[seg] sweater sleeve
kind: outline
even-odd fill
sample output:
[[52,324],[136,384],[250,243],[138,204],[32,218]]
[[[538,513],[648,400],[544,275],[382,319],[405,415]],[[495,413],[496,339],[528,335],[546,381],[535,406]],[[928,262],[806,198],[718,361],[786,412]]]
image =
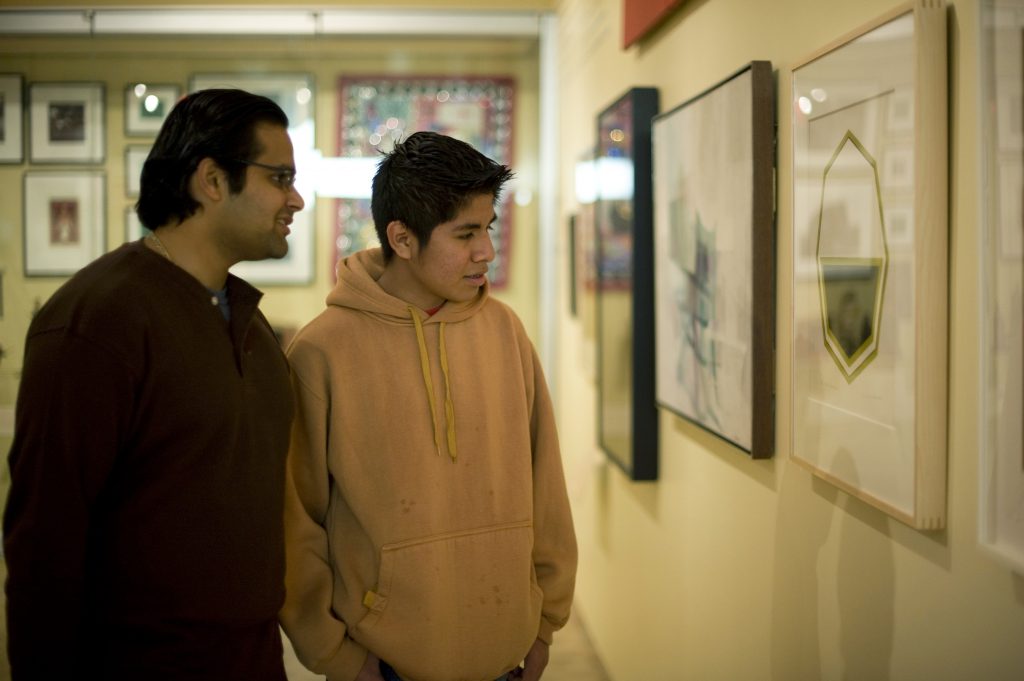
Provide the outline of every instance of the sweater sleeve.
[[6,586],[9,659],[14,679],[72,678],[78,675],[87,634],[86,548],[96,504],[130,424],[135,390],[133,376],[124,363],[93,343],[62,328],[29,336],[18,398],[14,441],[9,456],[11,483],[3,520],[4,550],[8,573]]
[[333,575],[325,526],[329,503],[330,485],[327,457],[329,400],[326,389],[313,389],[302,378],[304,368],[321,383],[327,379],[326,367],[309,368],[302,349],[290,351],[293,389],[296,399],[296,417],[293,424],[286,478],[285,509],[286,581],[286,599],[280,615],[280,621],[301,662],[312,671],[326,675],[330,681],[351,681],[356,677],[366,658],[367,650],[348,637],[346,624],[336,616],[332,607]]
[[544,595],[538,638],[551,644],[554,632],[563,627],[568,619],[574,591],[577,562],[577,546],[562,464],[552,405],[538,356],[530,344],[528,376],[532,376],[533,387],[530,429],[533,455],[534,529],[535,539],[533,557],[538,583]]

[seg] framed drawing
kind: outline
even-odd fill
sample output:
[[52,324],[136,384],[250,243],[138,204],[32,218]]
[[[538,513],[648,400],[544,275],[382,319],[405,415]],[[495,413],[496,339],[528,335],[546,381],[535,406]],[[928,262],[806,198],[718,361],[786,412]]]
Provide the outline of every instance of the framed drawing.
[[172,108],[180,97],[181,89],[178,85],[136,83],[125,86],[124,127],[126,136],[155,136]]
[[124,167],[125,179],[125,187],[126,195],[130,197],[139,197],[141,174],[143,165],[151,149],[151,145],[127,145],[125,151],[125,163]]
[[311,194],[302,211],[294,214],[290,234],[287,239],[289,246],[288,252],[283,258],[240,262],[230,269],[232,273],[255,285],[304,285],[312,282],[315,274],[314,267],[315,235],[314,225],[315,205]]
[[769,458],[774,452],[774,105],[774,85],[770,61],[754,61],[706,91],[653,120],[656,402],[758,458]]
[[130,242],[135,241],[149,234],[150,230],[142,225],[134,206],[128,206],[125,210],[125,241]]
[[70,275],[105,252],[105,175],[99,171],[43,171],[26,173],[24,177],[24,251],[25,275],[31,277],[38,276],[61,277]]
[[[418,131],[436,131],[465,141],[494,161],[511,166],[513,162],[515,85],[513,79],[504,77],[406,76],[354,76],[340,78],[338,82],[338,157],[377,157],[393,148],[394,142]],[[368,247],[378,245],[368,198],[353,197],[336,200],[335,250],[330,265],[332,272],[340,258]],[[512,192],[505,192],[496,210],[498,218],[493,225],[492,239],[496,256],[488,269],[492,288],[499,289],[507,284],[512,243],[513,205]]]
[[979,195],[982,199],[981,262],[981,290],[980,313],[982,366],[980,388],[981,394],[979,484],[979,545],[1016,572],[1024,576],[1024,408],[1024,204],[1024,159],[1021,155],[1024,119],[1020,116],[1024,86],[1024,9],[1019,1],[987,0],[981,4],[981,80],[982,102],[979,134],[983,150]]
[[33,83],[29,85],[30,127],[30,161],[34,163],[66,163],[99,164],[105,161],[105,86],[101,83]]
[[658,91],[653,88],[632,88],[600,113],[597,120],[595,230],[597,262],[596,315],[598,403],[598,442],[606,454],[634,480],[655,480],[658,472],[658,420],[654,390],[654,304],[651,136],[652,119],[658,114]]
[[[315,115],[314,83],[312,75],[300,73],[243,74],[234,73],[198,73],[191,76],[189,84],[189,92],[212,88],[237,88],[265,96],[274,101],[284,110],[289,120],[289,135],[295,149],[297,164],[304,151],[315,149]],[[313,193],[300,190],[304,198],[311,197]]]
[[0,164],[20,164],[24,159],[23,112],[23,79],[21,75],[13,74],[0,74]]
[[[792,457],[816,475],[915,528],[930,530],[944,528],[946,513],[947,281],[947,132],[946,7],[938,0],[918,0],[901,6],[821,50],[793,68],[793,256]],[[882,162],[896,150],[905,159],[898,173]],[[898,240],[892,233],[897,217],[905,222]],[[813,261],[800,247],[813,243]]]

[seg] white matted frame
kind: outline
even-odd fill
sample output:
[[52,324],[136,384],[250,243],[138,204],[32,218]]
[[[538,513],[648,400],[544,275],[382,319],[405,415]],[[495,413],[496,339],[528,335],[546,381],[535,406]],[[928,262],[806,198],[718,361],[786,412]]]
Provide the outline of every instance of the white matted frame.
[[[793,285],[792,424],[793,459],[818,476],[917,529],[942,529],[946,518],[947,300],[947,131],[946,8],[943,0],[917,0],[903,5],[824,48],[793,67],[794,278]],[[899,239],[890,239],[890,217],[905,221]],[[814,259],[807,263],[809,243]]]
[[105,89],[103,83],[73,82],[69,83],[33,83],[29,85],[30,127],[30,161],[34,163],[66,163],[99,164],[105,161]]
[[980,123],[982,182],[979,196],[983,197],[983,226],[981,233],[981,317],[982,343],[979,484],[979,545],[1024,576],[1024,390],[1024,205],[1024,158],[1021,153],[1024,124],[1021,113],[1024,72],[1024,4],[1018,0],[986,0],[981,5],[982,46]]
[[71,275],[105,251],[105,174],[100,171],[39,171],[26,173],[24,177],[24,260],[26,276],[62,277]]
[[151,230],[143,226],[134,207],[129,205],[125,210],[125,238],[126,242],[130,242],[135,241],[151,233]]
[[742,449],[754,458],[768,458],[774,453],[774,167],[775,105],[771,62],[754,61],[705,92],[654,119],[652,135],[654,164],[655,372],[657,403]]
[[178,85],[166,84],[133,83],[126,86],[124,108],[125,136],[156,136],[168,114],[180,97],[181,89]]
[[24,143],[23,126],[24,112],[23,101],[24,81],[22,76],[17,74],[0,74],[0,164],[21,164],[24,159]]
[[151,145],[127,145],[125,151],[125,161],[124,165],[125,181],[125,191],[127,196],[132,197],[138,197],[140,192],[140,185],[142,168],[151,150]]

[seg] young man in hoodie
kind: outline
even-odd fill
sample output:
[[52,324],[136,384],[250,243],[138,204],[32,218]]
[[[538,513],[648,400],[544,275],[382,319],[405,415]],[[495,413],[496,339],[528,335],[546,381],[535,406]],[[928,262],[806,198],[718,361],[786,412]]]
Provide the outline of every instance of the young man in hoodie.
[[488,295],[487,265],[495,256],[489,233],[499,192],[513,173],[462,142],[437,133],[419,132],[400,143],[382,161],[373,182],[372,211],[381,247],[362,251],[338,263],[338,283],[327,299],[327,309],[298,333],[289,351],[298,410],[289,457],[286,509],[287,597],[280,619],[302,662],[331,681],[489,681],[509,678],[540,679],[554,632],[566,624],[573,593],[577,554],[551,403],[536,352],[514,312]]

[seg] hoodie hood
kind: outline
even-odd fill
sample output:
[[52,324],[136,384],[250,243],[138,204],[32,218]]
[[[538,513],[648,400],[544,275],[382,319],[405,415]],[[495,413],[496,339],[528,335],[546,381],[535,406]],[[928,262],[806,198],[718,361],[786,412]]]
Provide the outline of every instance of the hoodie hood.
[[336,267],[337,283],[325,300],[328,305],[348,308],[364,312],[394,323],[413,325],[413,319],[409,311],[410,307],[417,311],[423,324],[459,322],[471,317],[484,306],[489,296],[489,283],[486,279],[475,298],[469,301],[461,303],[446,302],[432,317],[422,310],[385,292],[377,282],[384,272],[385,267],[382,253],[379,247],[364,250],[341,259]]

